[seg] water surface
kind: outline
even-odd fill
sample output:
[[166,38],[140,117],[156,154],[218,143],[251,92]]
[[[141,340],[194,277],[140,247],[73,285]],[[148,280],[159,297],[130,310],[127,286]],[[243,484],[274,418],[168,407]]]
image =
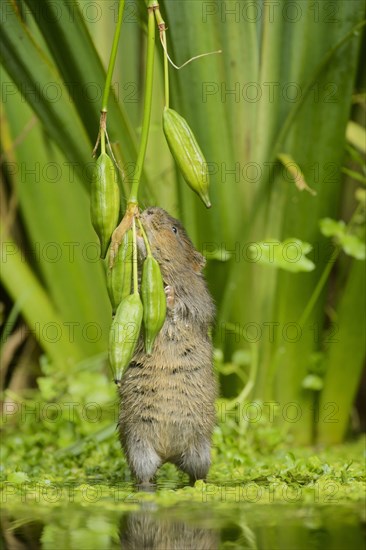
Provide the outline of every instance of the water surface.
[[21,506],[15,511],[3,510],[1,523],[2,531],[2,546],[8,550],[38,549],[67,550],[122,549],[191,550],[241,549],[282,550],[361,550],[365,549],[364,534],[364,512],[357,505],[315,506],[303,506],[296,504],[259,505],[246,503],[235,506],[222,504],[213,506],[209,503],[176,505],[160,508],[152,501],[139,502],[137,496],[135,510],[126,510],[126,503],[117,503],[112,510],[107,502],[99,502],[88,505],[73,504],[48,507]]

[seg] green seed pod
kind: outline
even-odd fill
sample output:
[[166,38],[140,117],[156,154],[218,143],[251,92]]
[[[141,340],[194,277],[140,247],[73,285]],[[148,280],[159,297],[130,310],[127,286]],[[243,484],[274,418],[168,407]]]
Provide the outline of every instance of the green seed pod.
[[124,298],[125,298],[131,293],[132,271],[132,230],[128,230],[124,235],[112,268],[109,268],[109,250],[107,257],[107,286],[108,292],[112,306],[113,314],[117,310],[118,306]]
[[209,179],[208,166],[201,150],[192,131],[184,118],[180,116],[177,112],[169,108],[165,108],[163,114],[163,129],[171,152],[182,173],[185,180],[192,190],[198,194],[208,209],[211,205],[208,193]]
[[115,382],[119,385],[123,372],[129,364],[133,356],[139,336],[140,332],[143,314],[143,306],[139,294],[135,293],[125,298],[118,306],[110,331],[109,340],[109,359]]
[[157,335],[164,324],[166,313],[166,299],[161,272],[158,262],[151,256],[147,256],[144,262],[141,284],[141,292],[143,304],[143,314],[145,333],[145,349],[147,354],[151,354],[154,342]]
[[102,153],[98,158],[95,166],[91,184],[91,193],[90,197],[91,201],[91,218],[92,224],[99,238],[101,247],[101,258],[105,257],[111,236],[118,222],[120,205],[120,194],[113,162],[106,153]]

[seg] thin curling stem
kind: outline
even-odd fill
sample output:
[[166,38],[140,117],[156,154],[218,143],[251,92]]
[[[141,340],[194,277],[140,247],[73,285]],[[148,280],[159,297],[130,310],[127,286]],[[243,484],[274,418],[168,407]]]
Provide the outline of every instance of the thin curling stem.
[[113,41],[112,48],[110,56],[108,69],[106,79],[103,95],[102,102],[102,113],[107,112],[107,108],[110,90],[111,86],[111,82],[114,69],[118,46],[121,30],[122,25],[125,0],[119,0],[119,7],[118,18]]
[[167,51],[166,44],[167,43],[161,39],[162,46],[163,48],[166,56],[171,65],[176,69],[179,70],[183,68],[192,62],[198,59],[212,55],[218,54],[222,54],[222,50],[218,50],[201,54],[192,57],[186,61],[186,62],[179,66],[174,63],[170,57]]
[[129,199],[129,203],[133,203],[137,204],[138,200],[138,192],[147,146],[150,123],[152,103],[153,81],[154,58],[155,46],[155,31],[154,8],[157,4],[156,0],[149,1],[148,8],[148,25],[147,48],[146,77],[145,97],[141,138],[134,177]]

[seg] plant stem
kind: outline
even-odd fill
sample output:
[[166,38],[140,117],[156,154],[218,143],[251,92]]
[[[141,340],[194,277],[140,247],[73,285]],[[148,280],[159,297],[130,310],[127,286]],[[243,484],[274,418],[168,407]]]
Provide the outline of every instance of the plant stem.
[[119,7],[118,18],[113,41],[112,48],[110,56],[109,63],[102,100],[102,112],[107,112],[107,108],[112,78],[117,52],[121,29],[122,25],[123,15],[125,0],[119,0]]
[[[2,284],[15,302],[14,311],[19,310],[30,329],[35,326],[46,327],[51,319],[59,327],[63,326],[62,319],[56,310],[49,296],[40,283],[27,263],[22,260],[22,254],[15,243],[6,231],[2,223],[0,222],[1,267],[0,278]],[[83,359],[83,349],[75,343],[71,344],[67,337],[62,337],[56,341],[47,338],[44,330],[35,330],[36,339],[52,361],[66,372],[70,368],[72,368],[74,362]]]
[[300,318],[298,322],[301,328],[303,328],[310,314],[313,309],[326,282],[329,276],[335,262],[340,252],[340,248],[335,249],[319,280]]
[[[318,282],[308,303],[303,312],[299,321],[299,325],[303,328],[319,296],[321,291],[329,276],[335,262],[340,254],[341,248],[339,245],[334,251]],[[363,209],[363,204],[359,203],[356,208],[348,223],[347,228],[347,233],[349,233],[359,213]]]
[[228,401],[226,405],[227,409],[230,410],[234,408],[238,403],[239,405],[243,404],[250,394],[254,387],[255,382],[258,369],[258,348],[254,343],[251,347],[252,355],[252,359],[251,361],[249,378],[246,384],[238,396]]
[[137,252],[136,231],[136,225],[135,218],[134,216],[132,220],[133,242],[133,260],[132,258],[133,264],[133,292],[134,294],[138,294],[138,282],[137,261]]
[[137,198],[139,185],[146,152],[149,130],[151,114],[153,83],[154,56],[155,48],[155,33],[154,6],[157,2],[154,0],[150,0],[148,6],[148,25],[147,48],[146,81],[143,118],[141,138],[134,177],[129,199],[129,203],[136,203],[138,202]]
[[166,43],[166,35],[165,30],[162,34],[162,38],[164,46],[164,75],[165,97],[165,107],[169,109],[169,66],[168,59],[166,51],[167,46]]
[[366,20],[363,20],[356,25],[331,48],[326,53],[303,88],[301,100],[290,110],[279,132],[273,148],[273,157],[275,158],[283,146],[289,130],[293,123],[298,112],[304,103],[312,87],[333,57],[338,50],[346,43],[360,32],[362,28],[366,24]]
[[147,254],[147,256],[151,257],[152,255],[150,246],[145,232],[140,220],[138,219],[137,219],[139,226],[141,232],[143,237],[146,248]]
[[103,128],[102,127],[100,131],[101,147],[101,153],[104,154],[105,152],[105,129]]
[[165,101],[165,107],[169,109],[169,62],[167,52],[166,32],[165,23],[161,15],[159,7],[155,11],[155,17],[159,28],[161,41],[163,46],[164,54],[164,79]]
[[[339,49],[350,40],[357,35],[366,24],[366,19],[357,24],[347,33],[330,49],[325,54],[315,69],[307,82],[303,86],[301,98],[289,111],[279,132],[272,149],[269,161],[270,165],[276,162],[277,156],[281,151],[285,149],[284,145],[288,134],[291,127],[296,118],[297,114],[305,102],[312,87]],[[246,228],[251,226],[265,203],[264,197],[268,190],[268,186],[272,180],[270,175],[264,178],[262,184],[254,198],[249,217],[244,223]]]

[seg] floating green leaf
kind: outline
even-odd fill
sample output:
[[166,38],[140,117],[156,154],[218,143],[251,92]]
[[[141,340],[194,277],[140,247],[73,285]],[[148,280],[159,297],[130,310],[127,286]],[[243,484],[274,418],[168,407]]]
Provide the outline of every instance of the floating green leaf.
[[346,228],[346,224],[342,221],[337,221],[329,218],[325,218],[320,221],[320,228],[323,235],[327,237],[339,237],[344,234]]
[[348,255],[353,257],[359,260],[364,260],[366,256],[365,244],[358,236],[349,234],[345,234],[342,238],[340,243],[344,252]]
[[295,273],[300,272],[307,272],[311,271],[315,268],[315,264],[305,256],[313,249],[310,244],[295,238],[289,238],[282,242],[272,239],[255,243],[249,247],[249,252],[252,261],[265,265]]
[[343,251],[348,255],[360,260],[364,260],[366,256],[365,245],[361,238],[354,234],[348,233],[348,229],[346,225],[342,220],[336,221],[329,218],[325,218],[320,221],[320,228],[322,233],[327,237],[334,237],[336,242],[340,245]]

